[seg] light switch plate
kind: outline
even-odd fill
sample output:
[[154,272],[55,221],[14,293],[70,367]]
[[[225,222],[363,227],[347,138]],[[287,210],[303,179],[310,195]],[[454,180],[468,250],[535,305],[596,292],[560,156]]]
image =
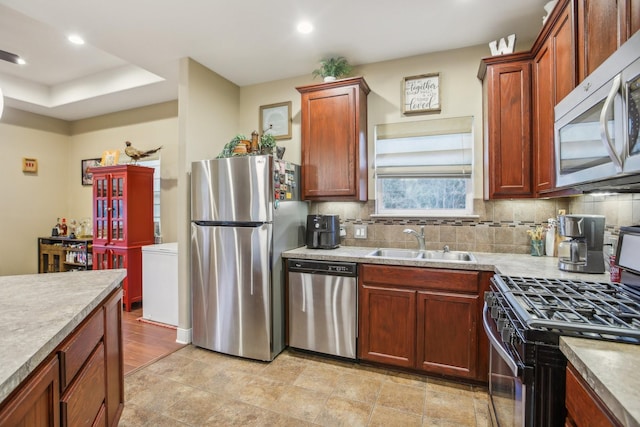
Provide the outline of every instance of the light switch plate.
[[367,226],[365,225],[354,225],[354,238],[357,239],[366,239],[367,237]]

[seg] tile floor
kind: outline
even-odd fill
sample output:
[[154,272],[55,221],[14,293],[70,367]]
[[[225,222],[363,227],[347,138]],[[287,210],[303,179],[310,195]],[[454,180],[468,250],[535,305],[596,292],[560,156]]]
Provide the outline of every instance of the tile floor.
[[491,426],[486,389],[329,359],[290,350],[286,350],[270,363],[256,362],[224,355],[191,346],[187,346],[125,377],[125,407],[119,426],[128,426],[330,426]]

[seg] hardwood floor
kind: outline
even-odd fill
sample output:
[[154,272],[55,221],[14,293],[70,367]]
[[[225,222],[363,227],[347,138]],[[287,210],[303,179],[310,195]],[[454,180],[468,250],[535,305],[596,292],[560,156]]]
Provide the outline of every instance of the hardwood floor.
[[126,375],[150,364],[185,346],[176,342],[176,329],[152,324],[137,320],[143,316],[142,306],[138,304],[129,312],[123,311],[122,333],[123,331],[124,374]]

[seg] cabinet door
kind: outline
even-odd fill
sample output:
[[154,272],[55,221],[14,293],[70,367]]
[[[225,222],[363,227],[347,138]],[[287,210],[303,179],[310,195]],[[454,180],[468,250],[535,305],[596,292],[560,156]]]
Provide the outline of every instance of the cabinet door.
[[529,60],[510,63],[502,63],[488,66],[486,80],[487,112],[487,127],[485,144],[486,158],[489,164],[485,166],[485,175],[488,182],[485,186],[486,198],[494,198],[533,197],[532,182],[531,108],[531,73]]
[[577,0],[577,29],[578,51],[578,78],[579,82],[589,75],[617,49],[618,45],[618,3],[626,0]]
[[362,78],[336,82],[297,88],[302,93],[301,104],[302,172],[302,184],[303,198],[309,200],[338,200],[367,201],[367,129],[366,96],[370,90]]
[[555,188],[554,116],[554,107],[561,100],[575,87],[575,51],[573,37],[573,13],[570,7],[571,3],[566,3],[564,9],[555,22],[546,41],[537,54],[533,62],[533,74],[534,78],[533,93],[533,114],[534,182],[536,193]]
[[635,33],[640,30],[640,0],[618,0],[618,7],[620,27],[620,44],[622,44],[630,38]]
[[478,347],[477,342],[477,326],[478,296],[424,291],[419,291],[417,297],[417,368],[429,372],[460,377],[475,378],[477,374]]
[[104,308],[104,342],[106,378],[106,417],[108,426],[115,426],[124,407],[123,362],[122,323],[122,292],[118,292],[105,303]]
[[360,303],[359,336],[359,355],[361,359],[391,365],[411,368],[415,367],[415,350],[416,336],[415,332],[416,320],[416,290],[392,289],[373,287],[361,284],[359,299]]
[[142,300],[142,252],[140,247],[132,248],[102,247],[94,246],[93,251],[93,267],[95,270],[114,269],[127,269],[127,275],[123,281],[123,301],[126,312],[131,311],[131,305]]
[[28,426],[32,427],[56,427],[60,425],[59,384],[59,363],[56,356],[50,361],[45,363],[37,370],[35,375],[23,385],[21,385],[19,393],[0,406],[0,427]]
[[621,425],[616,418],[591,388],[571,364],[568,363],[566,373],[566,392],[565,403],[567,411],[567,421],[566,425],[582,427],[583,426],[589,426],[612,427]]

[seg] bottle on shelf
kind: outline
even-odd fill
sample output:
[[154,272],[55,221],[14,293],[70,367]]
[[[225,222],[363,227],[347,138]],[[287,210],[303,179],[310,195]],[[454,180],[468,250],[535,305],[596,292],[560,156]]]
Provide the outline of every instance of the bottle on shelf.
[[52,237],[58,236],[60,233],[60,218],[57,218],[56,224],[55,225],[52,229],[52,234],[51,232]]
[[66,223],[66,218],[62,218],[62,221],[60,225],[60,230],[59,234],[62,236],[67,236],[68,227]]

